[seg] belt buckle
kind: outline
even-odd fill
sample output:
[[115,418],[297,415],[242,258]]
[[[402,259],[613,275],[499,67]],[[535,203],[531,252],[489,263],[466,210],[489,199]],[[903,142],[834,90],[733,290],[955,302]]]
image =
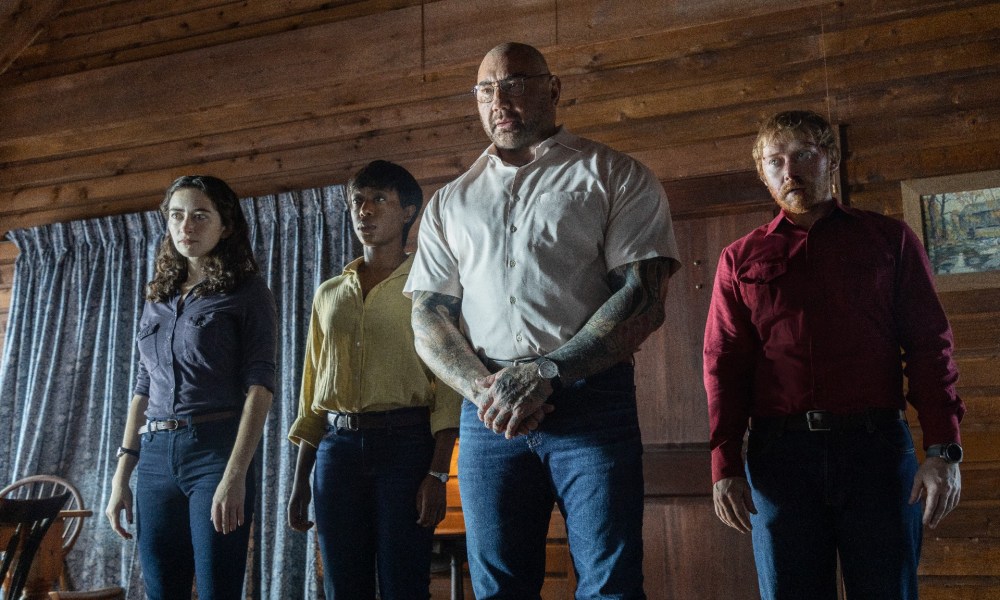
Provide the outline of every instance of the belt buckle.
[[346,426],[341,427],[350,431],[359,431],[360,420],[359,415],[355,413],[349,413],[340,416],[346,422]]
[[176,419],[167,419],[169,420],[159,421],[157,424],[156,431],[172,431],[178,429],[179,425],[179,421]]
[[823,418],[829,413],[826,411],[820,410],[806,411],[806,423],[809,431],[812,432],[831,431],[831,427],[827,423],[824,427],[823,423],[825,419]]

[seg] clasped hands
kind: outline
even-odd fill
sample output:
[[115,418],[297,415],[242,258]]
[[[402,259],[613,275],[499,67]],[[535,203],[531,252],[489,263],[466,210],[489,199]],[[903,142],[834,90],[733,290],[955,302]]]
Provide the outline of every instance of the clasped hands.
[[554,406],[546,403],[553,390],[549,381],[542,379],[538,373],[536,363],[530,362],[505,368],[492,375],[475,379],[478,393],[475,401],[478,407],[477,415],[487,428],[510,439],[537,429],[547,414],[554,410]]

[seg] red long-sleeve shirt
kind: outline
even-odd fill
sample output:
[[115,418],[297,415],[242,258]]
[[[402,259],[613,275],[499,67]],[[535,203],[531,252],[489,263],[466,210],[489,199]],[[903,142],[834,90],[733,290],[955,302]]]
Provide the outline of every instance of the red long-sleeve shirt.
[[[904,408],[906,400],[917,409],[926,445],[959,440],[959,424],[966,408],[954,390],[958,374],[952,355],[953,340],[950,326],[934,289],[929,262],[917,236],[903,223],[889,217],[838,205],[808,231],[791,223],[783,214],[728,246],[720,257],[706,329],[704,349],[704,381],[708,398],[713,481],[730,476],[743,476],[742,442],[750,418],[796,414],[818,409],[844,414],[861,412],[871,407]],[[903,375],[907,377],[908,389],[904,398]]]

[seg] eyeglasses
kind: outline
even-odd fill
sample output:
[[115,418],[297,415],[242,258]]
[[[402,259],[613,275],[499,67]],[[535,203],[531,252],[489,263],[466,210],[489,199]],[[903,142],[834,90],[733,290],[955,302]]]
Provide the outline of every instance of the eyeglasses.
[[518,97],[524,94],[526,80],[541,77],[551,77],[551,73],[544,73],[540,74],[527,76],[516,76],[493,82],[485,82],[478,84],[471,89],[479,103],[489,103],[493,101],[496,89],[498,89],[508,96],[513,97]]

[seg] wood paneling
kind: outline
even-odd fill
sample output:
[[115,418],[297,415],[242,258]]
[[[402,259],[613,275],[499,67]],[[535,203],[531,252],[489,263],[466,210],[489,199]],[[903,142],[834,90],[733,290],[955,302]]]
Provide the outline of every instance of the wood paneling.
[[0,75],[4,72],[8,67],[27,47],[33,43],[51,19],[57,14],[63,3],[61,0],[14,0],[0,4]]
[[[983,0],[620,0],[288,0],[276,3],[223,0],[15,0],[0,12],[0,230],[154,208],[168,182],[182,173],[207,172],[226,178],[243,197],[341,182],[374,157],[400,161],[416,175],[428,194],[463,170],[486,145],[470,94],[480,56],[506,38],[539,45],[563,83],[560,119],[572,130],[630,153],[648,165],[665,184],[673,208],[684,267],[671,281],[666,325],[638,353],[640,412],[647,451],[647,591],[651,598],[753,597],[756,591],[748,540],[718,524],[707,502],[707,419],[701,380],[701,339],[714,270],[720,246],[770,217],[771,205],[749,153],[758,121],[780,108],[811,108],[843,127],[850,147],[844,163],[852,205],[901,218],[900,180],[1000,168],[1000,2]],[[942,293],[955,330],[960,392],[970,408],[962,429],[968,456],[962,506],[935,532],[928,532],[921,582],[923,598],[983,598],[1000,578],[982,559],[996,554],[1000,403],[1000,289]],[[573,585],[564,543],[554,529],[546,599],[571,598]],[[5,323],[15,248],[0,241],[0,323]],[[719,554],[743,568],[719,572]]]
[[668,599],[712,599],[733,598],[746,599],[759,597],[756,578],[752,571],[753,558],[750,537],[739,533],[721,523],[715,515],[711,497],[706,498],[670,499],[647,502],[644,517],[645,555],[644,560],[645,586],[649,598]]

